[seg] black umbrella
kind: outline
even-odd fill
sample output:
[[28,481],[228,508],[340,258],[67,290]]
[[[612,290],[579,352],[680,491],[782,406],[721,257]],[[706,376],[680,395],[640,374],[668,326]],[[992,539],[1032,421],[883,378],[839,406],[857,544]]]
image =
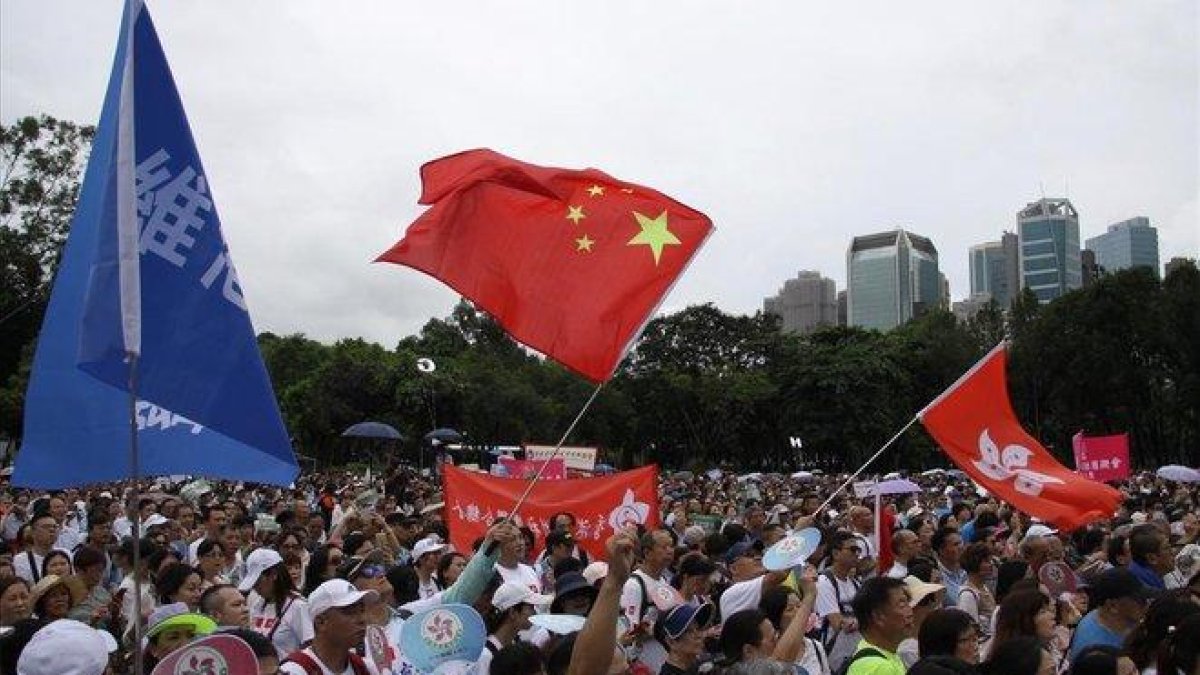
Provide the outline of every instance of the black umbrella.
[[398,430],[391,426],[383,423],[369,421],[352,425],[340,434],[344,437],[350,437],[393,440],[403,440],[403,436]]
[[440,428],[429,432],[424,436],[424,440],[433,444],[446,444],[461,443],[463,439],[463,435],[459,432],[450,428]]

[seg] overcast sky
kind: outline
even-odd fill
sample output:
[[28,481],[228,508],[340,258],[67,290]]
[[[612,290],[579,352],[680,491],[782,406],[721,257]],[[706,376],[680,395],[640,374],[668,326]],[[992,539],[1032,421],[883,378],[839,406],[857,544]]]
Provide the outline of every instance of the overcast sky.
[[[753,312],[798,270],[815,269],[845,285],[845,251],[851,236],[902,227],[933,239],[955,300],[967,295],[967,247],[1015,229],[1015,211],[1041,196],[1068,196],[1079,210],[1083,239],[1117,221],[1143,214],[1158,228],[1162,261],[1200,250],[1197,1],[843,2],[654,0],[650,1],[329,2],[244,0],[156,0],[149,5],[175,76],[257,329],[330,340],[358,335],[391,346],[433,317],[445,317],[458,297],[443,285],[407,268],[369,263],[420,213],[417,168],[428,159],[475,147],[489,147],[529,162],[576,168],[594,166],[622,179],[655,187],[709,214],[718,228],[665,303],[664,312],[707,301],[729,312]],[[94,124],[99,114],[121,16],[119,0],[3,0],[0,4],[0,121],[40,113]]]

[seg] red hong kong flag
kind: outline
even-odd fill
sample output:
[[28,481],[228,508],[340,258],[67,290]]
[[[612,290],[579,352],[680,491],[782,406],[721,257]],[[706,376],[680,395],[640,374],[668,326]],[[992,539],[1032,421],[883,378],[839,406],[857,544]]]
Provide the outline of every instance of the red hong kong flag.
[[988,490],[1022,511],[1051,523],[1062,529],[1070,530],[1092,521],[1111,517],[1121,500],[1120,492],[1106,485],[1087,479],[1061,465],[1030,435],[1022,428],[1014,413],[1007,393],[1006,374],[1006,343],[1001,343],[918,415],[925,427],[960,469]]
[[594,169],[572,170],[542,167],[515,160],[482,148],[431,161],[420,169],[424,188],[420,203],[431,205],[408,229],[403,238],[377,260],[410,266],[443,281],[493,316],[515,338],[597,383],[608,379],[633,340],[713,229],[709,217],[651,189],[622,181]]

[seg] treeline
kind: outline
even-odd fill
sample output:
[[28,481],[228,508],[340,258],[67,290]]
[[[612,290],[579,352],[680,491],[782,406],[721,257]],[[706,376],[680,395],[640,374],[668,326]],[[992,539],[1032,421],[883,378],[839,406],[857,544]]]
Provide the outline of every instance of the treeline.
[[[993,304],[965,325],[944,311],[930,313],[888,333],[832,327],[808,336],[784,335],[771,315],[737,316],[706,304],[654,319],[567,443],[601,446],[612,461],[625,466],[655,461],[671,467],[706,468],[721,464],[775,470],[799,467],[854,468],[1002,338],[1012,339],[1009,387],[1015,410],[1027,428],[1068,464],[1072,435],[1080,429],[1089,434],[1129,432],[1135,464],[1194,463],[1200,454],[1200,271],[1187,264],[1161,282],[1147,270],[1123,271],[1041,307],[1030,294],[1020,297],[1007,317]],[[436,426],[464,431],[470,444],[555,443],[591,393],[592,385],[552,362],[532,355],[511,340],[490,318],[463,301],[445,320],[433,320],[391,349],[352,338],[327,346],[301,336],[261,335],[259,341],[288,425],[303,453],[323,462],[340,461],[356,446],[337,435],[349,425],[366,419],[386,422],[402,430],[409,439],[392,450],[416,459],[420,436]],[[881,469],[944,466],[946,459],[917,424],[878,463]],[[433,360],[432,373],[418,368],[419,359]]]

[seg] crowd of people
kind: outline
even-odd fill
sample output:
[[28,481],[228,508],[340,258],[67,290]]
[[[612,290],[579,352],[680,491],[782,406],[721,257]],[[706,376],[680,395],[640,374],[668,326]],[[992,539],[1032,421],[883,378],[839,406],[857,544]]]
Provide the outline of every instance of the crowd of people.
[[[496,522],[469,550],[451,547],[436,480],[402,467],[372,480],[344,473],[305,475],[289,489],[215,481],[99,486],[45,493],[0,486],[0,675],[126,673],[140,657],[146,671],[199,636],[224,632],[241,638],[256,652],[260,673],[382,673],[363,645],[369,626],[378,626],[400,658],[393,672],[405,672],[400,633],[410,616],[437,605],[468,604],[483,618],[488,640],[470,670],[485,675],[616,673],[796,673],[802,675],[989,675],[1200,674],[1200,484],[1173,483],[1145,473],[1119,485],[1126,498],[1113,516],[1067,533],[1010,508],[953,471],[912,476],[921,491],[875,499],[837,491],[841,477],[679,472],[660,476],[658,523],[611,534],[603,559],[591,559],[574,538],[575,516],[565,511],[550,518],[541,541],[519,518]],[[763,552],[800,530],[818,544],[807,559],[787,569],[766,569]],[[579,616],[576,623],[542,621],[547,617]]]

